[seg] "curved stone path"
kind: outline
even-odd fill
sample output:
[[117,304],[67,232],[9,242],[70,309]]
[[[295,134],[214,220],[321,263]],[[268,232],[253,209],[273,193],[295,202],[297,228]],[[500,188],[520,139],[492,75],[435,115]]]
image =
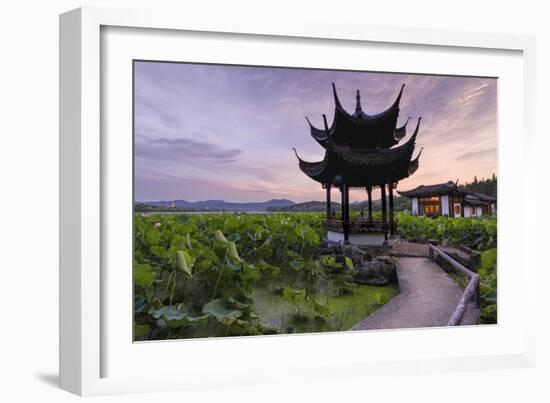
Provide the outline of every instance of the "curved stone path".
[[[446,326],[463,293],[463,289],[456,284],[449,275],[436,264],[424,257],[400,257],[397,266],[397,271],[401,293],[350,330],[358,330],[412,328]],[[461,325],[470,325],[475,324],[478,313],[472,304],[466,311],[462,320]]]

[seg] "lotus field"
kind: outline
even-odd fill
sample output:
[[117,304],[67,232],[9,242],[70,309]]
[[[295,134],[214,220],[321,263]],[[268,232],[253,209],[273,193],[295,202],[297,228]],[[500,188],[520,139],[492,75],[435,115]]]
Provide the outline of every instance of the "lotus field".
[[399,234],[404,238],[410,240],[415,240],[426,241],[430,239],[435,239],[439,241],[447,240],[454,244],[462,244],[474,249],[482,251],[496,247],[497,237],[497,226],[496,219],[491,217],[483,218],[454,218],[440,217],[434,218],[413,216],[406,214],[398,214],[397,217]]
[[[360,285],[353,282],[354,264],[350,258],[339,260],[322,255],[321,241],[325,234],[322,225],[323,213],[282,213],[262,214],[228,213],[164,214],[145,215],[136,213],[134,217],[134,339],[138,341],[221,336],[234,336],[347,330],[391,299],[399,292],[397,285],[377,286]],[[397,214],[398,230],[402,237],[423,240],[434,238],[460,242],[482,250],[488,250],[496,247],[496,222],[492,219],[426,219]],[[496,252],[493,264],[485,258],[487,275],[482,278],[482,292],[489,298],[496,298]]]

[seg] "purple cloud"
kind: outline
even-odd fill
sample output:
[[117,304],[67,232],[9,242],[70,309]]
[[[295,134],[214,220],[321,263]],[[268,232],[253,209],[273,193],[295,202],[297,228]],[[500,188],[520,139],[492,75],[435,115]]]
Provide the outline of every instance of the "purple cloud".
[[236,161],[236,159],[242,152],[242,150],[226,148],[220,145],[187,138],[149,138],[145,136],[138,136],[135,141],[135,154],[136,158],[144,158],[152,160],[156,160],[181,162],[184,158],[188,161],[201,162],[197,160],[206,160],[219,163],[227,163]]
[[[402,83],[407,84],[401,102],[399,125],[409,117],[423,117],[421,130],[417,140],[417,149],[424,147],[419,170],[411,177],[399,183],[399,189],[408,189],[418,185],[459,179],[465,181],[497,174],[496,158],[497,136],[497,80],[485,78],[278,68],[150,62],[135,62],[135,200],[178,199],[223,199],[233,201],[265,200],[271,198],[287,198],[297,201],[323,199],[323,192],[319,186],[300,172],[291,148],[296,147],[304,159],[321,160],[324,150],[310,137],[305,115],[317,126],[322,126],[322,113],[331,120],[334,108],[330,82],[335,82],[341,102],[347,110],[353,111],[355,104],[355,90],[360,89],[363,109],[370,115],[385,110],[393,101]],[[364,199],[364,192],[353,192],[351,199]]]

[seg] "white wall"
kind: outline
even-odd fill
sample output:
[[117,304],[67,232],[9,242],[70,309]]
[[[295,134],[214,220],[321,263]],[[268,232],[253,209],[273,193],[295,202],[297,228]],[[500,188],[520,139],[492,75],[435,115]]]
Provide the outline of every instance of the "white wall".
[[468,206],[465,206],[463,210],[464,212],[464,217],[472,217],[473,214],[472,207]]
[[447,195],[442,195],[441,198],[441,207],[442,209],[441,214],[445,216],[449,216],[450,215],[449,208],[449,196]]
[[[2,57],[0,76],[3,145],[0,149],[0,169],[3,184],[1,203],[4,230],[0,236],[4,286],[0,298],[3,306],[15,308],[4,323],[0,348],[0,375],[4,380],[1,395],[4,402],[79,402],[83,400],[57,389],[58,349],[58,94],[58,14],[79,6],[134,7],[164,7],[183,4],[185,13],[197,13],[225,19],[237,14],[245,14],[251,19],[268,17],[282,22],[301,20],[311,15],[327,21],[350,21],[360,27],[365,24],[488,32],[537,34],[537,109],[540,114],[535,127],[541,135],[547,123],[542,114],[550,109],[547,90],[550,86],[550,29],[546,2],[531,0],[516,2],[464,0],[451,9],[437,0],[375,2],[339,1],[336,7],[332,1],[233,1],[183,2],[179,0],[52,0],[7,0],[2,3],[0,30]],[[155,402],[166,400],[209,402],[254,402],[260,396],[265,403],[281,401],[291,395],[295,401],[328,402],[350,400],[367,392],[369,400],[386,400],[391,389],[391,401],[441,402],[441,396],[446,396],[453,402],[463,401],[473,395],[480,401],[497,401],[520,400],[531,402],[544,402],[548,399],[547,372],[550,365],[550,344],[537,344],[537,367],[527,369],[431,374],[421,370],[416,377],[405,376],[350,379],[349,383],[295,384],[285,386],[198,390],[172,393],[93,398],[93,402]],[[544,153],[548,147],[538,143],[535,155],[541,177],[547,171]],[[421,164],[420,169],[403,187],[420,179],[427,183],[428,168]],[[548,321],[541,320],[537,338],[547,341],[550,337]],[[537,188],[539,202],[549,199],[546,185]],[[550,228],[549,215],[539,214],[540,228]],[[550,284],[549,271],[542,271],[537,283]],[[548,300],[541,296],[539,318],[548,310]],[[539,243],[539,251],[545,238],[541,231],[528,241]],[[548,142],[548,136],[539,135],[540,142]],[[422,127],[417,141],[423,142]],[[457,381],[468,388],[456,388]],[[32,316],[16,312],[36,312]],[[457,332],[469,329],[452,329]]]
[[412,213],[413,215],[417,215],[419,214],[418,205],[418,197],[417,199],[416,197],[411,199],[411,205]]

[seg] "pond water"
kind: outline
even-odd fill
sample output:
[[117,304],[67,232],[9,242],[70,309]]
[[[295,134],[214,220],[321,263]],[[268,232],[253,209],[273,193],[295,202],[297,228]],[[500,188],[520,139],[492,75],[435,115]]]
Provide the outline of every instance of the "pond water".
[[295,306],[286,301],[283,297],[275,292],[275,287],[266,286],[253,288],[252,295],[254,311],[264,323],[276,329],[280,333],[304,333],[348,330],[356,324],[371,314],[399,293],[399,289],[397,284],[379,287],[375,286],[357,285],[352,295],[331,296],[329,292],[319,292],[315,294],[316,300],[323,304],[327,304],[331,313],[323,320],[315,319],[316,314],[310,304],[302,303],[298,309],[300,314],[297,321]]

